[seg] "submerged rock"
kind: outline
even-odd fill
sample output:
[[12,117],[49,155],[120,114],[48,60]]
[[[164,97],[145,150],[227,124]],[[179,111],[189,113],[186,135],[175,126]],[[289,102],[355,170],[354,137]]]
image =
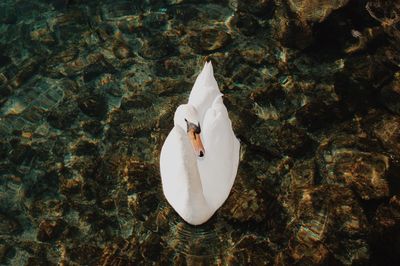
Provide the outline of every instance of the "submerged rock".
[[188,45],[193,48],[195,52],[200,54],[213,52],[225,47],[231,42],[231,38],[230,34],[222,30],[215,28],[206,28],[199,33],[195,32],[191,32],[188,38]]
[[5,259],[6,255],[10,248],[9,246],[2,244],[0,244],[0,263],[5,263]]
[[62,219],[59,219],[55,220],[44,220],[40,222],[39,227],[37,238],[40,241],[49,241],[54,240],[61,234],[64,229],[65,225],[65,221],[61,220]]
[[95,245],[87,243],[76,243],[71,247],[66,250],[66,253],[70,261],[77,263],[81,265],[97,265],[100,259],[102,250],[98,247]]
[[344,264],[365,263],[369,258],[369,247],[367,241],[367,235],[369,228],[367,220],[350,189],[335,185],[323,185],[316,187],[311,187],[304,189],[300,189],[291,194],[288,199],[284,204],[288,209],[289,213],[293,218],[289,224],[289,230],[292,230],[293,236],[289,243],[288,250],[289,255],[296,263],[305,263],[317,265],[333,262]]
[[113,47],[113,51],[115,56],[119,59],[125,59],[130,57],[133,55],[131,49],[126,45],[122,43],[116,43]]
[[239,13],[236,13],[231,23],[237,27],[241,33],[242,33],[247,36],[251,36],[257,34],[260,30],[261,26],[258,21],[253,15],[247,13],[241,12],[237,12]]
[[113,265],[135,265],[139,260],[140,262],[139,252],[138,248],[139,244],[135,238],[129,240],[121,239],[117,239],[112,242],[105,247],[102,252],[101,258],[98,264],[102,266]]
[[334,111],[335,111],[335,107],[340,110],[339,106],[329,106],[323,102],[319,102],[311,102],[306,104],[296,111],[295,117],[299,124],[311,130],[316,130],[328,125],[332,122],[332,120],[336,118]]
[[348,58],[344,63],[344,68],[335,75],[335,91],[348,110],[352,112],[356,110],[366,110],[371,106],[375,105],[379,101],[378,95],[381,84],[385,82],[388,78],[392,77],[392,72],[379,62],[380,58],[368,55],[366,56],[356,56]]
[[9,217],[1,213],[0,214],[0,232],[3,236],[4,235],[11,233],[15,233],[19,232],[22,228],[21,229],[21,225],[18,221],[18,220],[12,217]]
[[376,143],[370,142],[366,139],[349,135],[338,135],[321,143],[318,152],[318,159],[321,175],[322,173],[324,183],[333,184],[339,184],[345,187],[354,189],[359,196],[364,200],[377,199],[389,196],[389,185],[386,178],[390,164],[389,157],[374,150],[374,146],[377,147]]
[[285,1],[279,1],[280,8],[277,9],[274,15],[274,17],[271,23],[275,38],[284,46],[289,47],[294,47],[302,49],[308,47],[313,41],[311,28],[307,24],[307,23],[295,18],[289,9]]
[[374,126],[373,133],[381,142],[386,149],[391,152],[397,157],[400,157],[400,118],[396,116],[380,116],[378,122]]
[[147,59],[160,59],[165,57],[174,55],[175,51],[174,47],[169,38],[163,35],[156,35],[149,38],[145,39],[142,47],[140,51],[140,55]]
[[90,95],[84,95],[80,98],[78,100],[78,105],[81,111],[85,114],[91,117],[95,117],[100,118],[104,117],[107,112],[107,102],[106,98],[102,95],[98,94],[94,94]]
[[246,191],[240,190],[241,193],[234,191],[227,202],[222,209],[223,215],[226,215],[226,218],[241,222],[247,222],[251,221],[256,222],[260,222],[265,219],[266,215],[268,215],[266,207],[268,204],[261,195],[260,195],[254,190]]
[[111,73],[115,72],[115,70],[111,65],[104,61],[100,61],[89,65],[83,70],[83,79],[85,82],[89,82],[96,78],[100,75],[106,73]]
[[159,251],[162,247],[163,242],[161,238],[158,234],[154,233],[150,233],[141,244],[140,247],[140,251],[143,257],[146,261],[151,261],[155,262],[159,261],[161,255]]
[[350,1],[348,0],[311,0],[307,1],[297,0],[289,0],[287,1],[292,12],[296,13],[300,20],[304,22],[321,22],[327,18],[333,11],[343,7]]
[[397,220],[400,214],[400,201],[397,195],[391,198],[388,203],[384,203],[378,206],[374,214],[374,218],[372,222],[371,243],[371,250],[378,255],[374,258],[373,263],[379,264],[381,262],[397,264],[400,263],[400,259],[398,255],[400,251],[399,240],[398,235],[399,237],[400,229],[399,224]]
[[265,17],[269,16],[272,12],[274,8],[274,1],[272,0],[238,0],[237,3],[237,9],[240,11],[246,11],[257,15],[260,17]]
[[307,151],[306,147],[309,147],[312,143],[311,139],[308,136],[305,131],[292,125],[288,123],[281,124],[274,121],[270,122],[265,122],[254,128],[254,131],[251,132],[250,141],[251,144],[276,156],[282,156],[286,155],[293,156],[300,156],[306,153]]
[[382,102],[387,108],[393,112],[398,115],[400,115],[400,72],[396,72],[394,76],[394,80],[388,85],[383,88],[381,92],[381,96]]
[[84,131],[89,133],[93,136],[97,136],[102,133],[103,129],[103,127],[100,121],[94,120],[85,120],[87,121],[82,121],[80,125]]
[[75,121],[78,115],[79,111],[79,110],[75,102],[68,100],[66,100],[61,103],[59,107],[54,109],[50,111],[46,119],[47,119],[48,123],[55,128],[60,129],[66,129],[70,127]]
[[30,145],[24,144],[17,144],[11,152],[10,151],[9,157],[10,161],[11,161],[16,164],[29,164],[35,155],[35,152]]

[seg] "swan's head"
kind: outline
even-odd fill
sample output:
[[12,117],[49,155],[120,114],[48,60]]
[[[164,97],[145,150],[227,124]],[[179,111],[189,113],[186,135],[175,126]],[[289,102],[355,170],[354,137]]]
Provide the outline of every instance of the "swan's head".
[[205,152],[200,136],[201,130],[200,123],[198,117],[197,111],[192,105],[188,104],[183,104],[178,107],[175,113],[174,120],[174,125],[180,127],[187,132],[188,137],[197,156],[202,157],[204,156]]

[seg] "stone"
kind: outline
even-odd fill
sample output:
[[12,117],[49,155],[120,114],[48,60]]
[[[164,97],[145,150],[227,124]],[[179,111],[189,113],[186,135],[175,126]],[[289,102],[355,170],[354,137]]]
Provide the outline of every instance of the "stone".
[[[295,156],[301,156],[306,152],[306,148],[312,143],[311,139],[307,136],[306,132],[301,129],[294,126],[288,123],[280,123],[276,121],[269,121],[260,124],[259,126],[255,126],[251,136],[249,138],[251,144],[256,146],[262,150],[266,151],[276,156],[282,156],[286,155]],[[263,137],[265,136],[270,136],[267,138]]]
[[399,234],[400,232],[398,224],[398,218],[400,214],[400,201],[398,195],[392,197],[388,202],[383,203],[378,206],[373,214],[374,217],[372,221],[370,238],[371,236],[371,251],[376,254],[371,261],[378,264],[383,261],[388,263],[392,263],[396,264],[400,263],[400,259],[398,255],[400,251],[399,240]]
[[399,23],[398,18],[400,11],[400,4],[396,1],[383,1],[381,0],[375,1],[369,0],[371,1],[367,1],[366,9],[371,17],[381,24],[382,28],[390,38],[390,41],[394,46],[398,54],[399,50],[397,44],[400,40],[400,35],[397,27],[398,27]]
[[101,61],[91,64],[85,67],[83,71],[83,79],[85,82],[89,82],[96,78],[100,75],[106,73],[113,73],[116,71],[115,70],[112,65],[108,64],[106,61],[102,60]]
[[37,235],[37,239],[40,241],[44,241],[44,242],[48,241],[52,241],[58,238],[63,231],[65,227],[65,221],[61,219],[51,220],[45,219],[47,220],[42,220],[39,225],[39,230]]
[[158,180],[154,177],[156,173],[154,165],[146,163],[140,160],[133,158],[127,159],[119,166],[118,170],[119,174],[123,179],[126,183],[127,188],[129,192],[146,192],[146,188],[156,185]]
[[298,161],[294,163],[293,167],[291,167],[289,172],[290,180],[289,191],[294,191],[299,188],[305,188],[313,186],[316,182],[318,177],[317,175],[316,168],[316,164],[314,160],[307,160],[303,161]]
[[[64,215],[66,210],[66,203],[58,200],[35,200],[30,209],[30,214],[31,212],[32,217],[41,217],[42,215],[46,215],[52,217],[60,217]],[[58,186],[58,181],[56,182],[50,182],[49,186],[53,187]],[[45,182],[47,181],[45,178],[41,179]]]
[[106,99],[103,95],[97,94],[91,94],[89,95],[81,95],[83,96],[78,99],[78,105],[81,111],[85,114],[91,117],[103,118],[107,112],[107,108],[108,108]]
[[143,27],[148,29],[151,30],[155,29],[160,30],[165,30],[166,27],[168,23],[168,19],[167,15],[162,13],[158,13],[154,12],[155,13],[150,13],[143,18]]
[[0,67],[2,67],[9,64],[10,62],[11,64],[11,59],[10,57],[6,55],[0,54]]
[[7,216],[2,213],[0,213],[0,232],[2,235],[6,235],[10,233],[18,233],[22,230],[21,225],[18,221],[18,220],[12,217]]
[[345,108],[349,111],[353,112],[356,110],[365,110],[379,100],[378,94],[380,84],[384,83],[387,79],[392,77],[394,73],[379,63],[378,58],[368,55],[358,55],[347,59],[344,63],[344,68],[335,74],[335,91],[341,101],[345,103]]
[[98,152],[98,147],[96,144],[96,143],[88,141],[89,140],[81,140],[75,144],[72,148],[73,153],[78,156],[86,156],[84,155],[90,156],[94,156],[98,155],[99,151]]
[[173,56],[175,52],[174,46],[168,38],[168,37],[161,35],[156,35],[149,38],[148,38],[143,41],[143,45],[140,51],[140,55],[145,58],[154,60],[155,59],[161,59],[167,57]]
[[[269,242],[253,234],[249,234],[242,237],[236,242],[234,247],[230,253],[228,261],[231,265],[237,265],[244,264],[248,263],[254,265],[264,265],[273,264],[273,258],[265,251],[271,249]],[[249,250],[249,252],[244,252],[244,250]]]
[[[121,105],[120,108],[125,111],[128,111],[132,109],[136,109],[145,108],[151,105],[152,103],[152,95],[144,94],[133,94],[128,97],[123,97],[121,101]],[[175,88],[171,85],[171,89]]]
[[252,99],[256,105],[254,109],[259,118],[266,120],[277,120],[281,117],[284,117],[292,113],[296,108],[296,107],[291,100],[291,95],[288,95],[282,87],[275,83],[272,83],[263,88],[258,88],[252,91],[250,95],[250,99]]
[[74,245],[68,247],[66,251],[68,258],[71,261],[79,264],[80,265],[97,265],[100,260],[102,252],[101,248],[91,243],[83,243],[79,242],[77,243],[72,244]]
[[[350,189],[335,185],[322,185],[315,187],[311,187],[297,190],[288,195],[288,199],[284,201],[284,207],[288,208],[289,216],[293,218],[289,226],[294,233],[292,238],[289,243],[289,253],[291,258],[298,263],[306,262],[318,265],[326,263],[330,261],[338,261],[343,264],[349,264],[358,262],[363,263],[369,260],[369,252],[366,235],[369,229],[367,220],[362,209],[359,205]],[[350,240],[346,241],[339,240],[344,236]]]
[[374,135],[380,140],[383,145],[387,150],[392,152],[396,157],[400,157],[400,118],[396,116],[380,116],[378,121],[375,125],[373,131]]
[[136,265],[139,260],[138,244],[136,238],[129,239],[131,240],[125,239],[117,239],[112,242],[105,247],[102,252],[101,258],[98,264],[102,266],[113,265],[125,265],[129,266],[132,265]]
[[51,110],[48,114],[46,118],[49,124],[53,127],[59,129],[66,129],[71,127],[75,121],[78,115],[79,111],[77,104],[74,102],[69,100],[65,100],[60,104],[59,108],[55,108]]
[[126,59],[132,56],[133,55],[131,49],[126,45],[122,43],[116,43],[113,47],[113,51],[115,56],[119,59]]
[[293,15],[288,8],[286,3],[281,3],[281,8],[277,9],[271,22],[272,29],[276,38],[283,46],[288,47],[293,47],[299,49],[303,49],[311,45],[313,41],[313,37],[311,27],[307,23],[300,20]]
[[190,32],[188,39],[188,45],[193,48],[195,52],[202,54],[206,54],[214,52],[223,48],[230,44],[232,40],[230,34],[222,30],[215,28],[205,28],[200,33],[194,32]]
[[0,108],[1,108],[3,104],[7,102],[9,96],[11,95],[12,89],[11,87],[4,84],[0,84],[0,98],[1,96],[0,103]]
[[81,128],[86,132],[92,135],[93,136],[99,136],[103,131],[103,126],[101,122],[96,120],[85,120],[80,123]]
[[271,14],[274,9],[274,1],[272,0],[238,0],[237,3],[237,9],[240,11],[246,11],[250,13],[252,13],[260,17],[267,17]]
[[153,261],[155,262],[159,260],[161,253],[160,255],[160,250],[162,247],[163,241],[159,235],[155,233],[151,233],[144,239],[143,243],[141,243],[140,247],[140,251],[143,257],[146,261]]
[[231,22],[234,25],[238,28],[240,32],[247,36],[257,35],[256,34],[261,31],[260,30],[261,26],[258,21],[253,15],[246,13],[241,12],[237,12]]
[[327,104],[322,101],[313,101],[308,103],[307,103],[300,108],[295,112],[296,121],[302,126],[312,131],[314,131],[325,127],[332,123],[335,120],[344,118],[347,114],[345,108],[338,103]]
[[249,46],[239,51],[240,55],[243,59],[251,64],[258,65],[265,64],[263,63],[268,62],[269,58],[267,55],[269,53],[267,47],[266,47],[259,45],[249,45]]
[[317,151],[318,157],[318,161],[320,172],[323,177],[323,183],[334,184],[339,184],[345,187],[354,189],[363,200],[378,199],[389,196],[389,185],[386,179],[390,163],[389,157],[374,150],[374,146],[377,147],[377,143],[371,143],[366,139],[349,135],[338,135],[323,141]]
[[241,190],[240,189],[241,193],[237,193],[233,192],[229,199],[223,207],[222,212],[225,213],[226,217],[235,221],[243,222],[254,221],[260,222],[264,219],[267,214],[266,209],[267,202],[254,190],[246,191]]
[[64,179],[59,183],[61,183],[60,188],[60,192],[63,194],[74,194],[80,192],[82,185],[82,181],[77,179]]
[[395,73],[393,81],[388,85],[384,87],[381,91],[381,100],[382,102],[389,110],[398,115],[400,115],[400,72],[396,72],[398,73]]
[[14,147],[10,153],[9,158],[10,161],[17,164],[29,164],[35,155],[35,152],[30,145],[24,144],[19,144],[15,146]]
[[0,141],[0,160],[5,160],[7,158],[11,147],[10,146],[6,141]]
[[4,244],[0,244],[0,263],[5,263],[6,255],[8,251],[10,248],[10,247]]
[[333,11],[346,6],[349,0],[311,0],[307,1],[295,0],[288,0],[289,6],[292,12],[296,13],[301,21],[310,22],[321,22],[325,20]]
[[31,57],[23,62],[17,73],[15,74],[10,83],[13,87],[17,88],[21,86],[21,84],[28,80],[35,74],[43,60],[43,59],[38,58],[34,57]]

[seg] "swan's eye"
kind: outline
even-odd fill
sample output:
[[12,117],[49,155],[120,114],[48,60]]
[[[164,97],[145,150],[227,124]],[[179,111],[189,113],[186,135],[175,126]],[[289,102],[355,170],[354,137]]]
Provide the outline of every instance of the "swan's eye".
[[185,121],[187,125],[187,131],[188,133],[191,129],[193,130],[195,134],[200,134],[201,130],[199,122],[197,126],[196,124],[189,122],[186,118]]
[[195,129],[195,133],[198,134],[202,133],[201,132],[200,124],[198,122],[198,124]]

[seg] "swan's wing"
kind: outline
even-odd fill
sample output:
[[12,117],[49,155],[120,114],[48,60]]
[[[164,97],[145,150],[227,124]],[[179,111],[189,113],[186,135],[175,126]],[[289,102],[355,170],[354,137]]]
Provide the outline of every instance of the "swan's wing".
[[209,207],[204,198],[203,190],[194,152],[192,147],[186,134],[180,127],[174,127],[165,141],[161,150],[160,161],[160,169],[163,191],[168,202],[183,219],[192,224],[199,224],[204,222],[209,219],[214,212]]
[[214,77],[212,63],[210,62],[206,62],[201,72],[198,76],[193,87],[189,97],[189,104],[193,105],[196,109],[199,115],[200,123],[202,123],[204,116],[206,112],[211,106],[214,100],[217,96],[222,95],[219,90],[217,82]]
[[203,193],[209,205],[216,209],[220,207],[228,197],[236,176],[239,160],[239,154],[240,144],[233,131],[227,110],[222,101],[222,97],[218,96],[215,100],[211,107],[205,115],[203,124],[202,135],[203,144],[205,149],[205,155],[202,160],[198,160],[198,166],[203,187]]

